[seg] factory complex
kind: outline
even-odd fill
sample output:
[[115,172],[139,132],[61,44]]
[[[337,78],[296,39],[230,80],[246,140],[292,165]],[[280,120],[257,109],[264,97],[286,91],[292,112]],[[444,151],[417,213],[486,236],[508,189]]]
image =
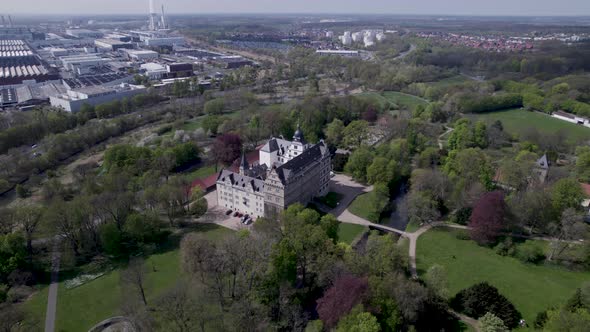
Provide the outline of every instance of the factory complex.
[[176,82],[189,79],[208,89],[228,71],[245,66],[255,66],[254,62],[239,56],[197,48],[187,42],[185,38],[172,31],[162,5],[160,13],[156,12],[153,0],[149,0],[149,16],[143,27],[126,30],[117,28],[94,28],[95,21],[81,22],[65,22],[60,25],[31,27],[19,24],[11,17],[7,20],[1,14],[0,37],[0,109],[29,109],[36,105],[52,105],[73,113],[79,111],[84,103],[95,105],[125,98],[142,93],[157,89]]

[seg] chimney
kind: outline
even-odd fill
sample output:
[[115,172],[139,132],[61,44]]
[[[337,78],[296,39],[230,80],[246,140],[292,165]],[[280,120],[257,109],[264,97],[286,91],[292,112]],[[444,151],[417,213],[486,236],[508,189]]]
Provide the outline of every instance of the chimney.
[[166,29],[167,27],[165,17],[164,9],[164,5],[162,3],[161,10],[161,21],[162,29]]

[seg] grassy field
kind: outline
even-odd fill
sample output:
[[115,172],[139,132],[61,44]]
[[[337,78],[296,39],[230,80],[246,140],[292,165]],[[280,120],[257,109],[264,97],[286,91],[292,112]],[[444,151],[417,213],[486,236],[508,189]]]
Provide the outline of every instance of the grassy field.
[[397,105],[401,108],[408,109],[412,109],[418,105],[426,105],[428,102],[425,100],[415,96],[399,92],[389,91],[387,92],[378,93],[376,92],[369,92],[356,95],[356,97],[363,98],[371,101],[378,105],[383,110],[389,109],[390,102]]
[[347,209],[353,214],[360,217],[372,221],[369,217],[370,211],[369,212],[370,202],[370,194],[363,194],[358,196],[357,196]]
[[[58,293],[56,331],[86,331],[100,321],[120,313],[121,300],[120,279],[119,269],[115,270],[93,281],[73,289],[66,289],[63,282],[60,282]],[[148,271],[146,279],[146,292],[148,304],[177,282],[181,275],[180,264],[180,253],[177,246],[173,250],[149,256],[145,261],[145,265]],[[26,311],[38,319],[42,327],[45,317],[48,287],[45,287],[36,294],[24,305]],[[219,239],[229,234],[230,230],[211,224],[200,225],[195,231],[207,233],[212,239]]]
[[497,120],[501,121],[505,130],[512,135],[516,135],[529,128],[535,128],[542,133],[555,133],[561,130],[572,140],[590,140],[590,128],[585,127],[550,117],[549,115],[517,109],[510,110],[469,115],[471,117],[478,120],[482,120],[487,123],[490,124]]
[[395,103],[401,107],[412,109],[416,106],[421,105],[425,105],[429,102],[419,97],[399,92],[390,91],[382,93],[382,96],[391,102]]
[[439,264],[446,267],[448,276],[450,292],[453,296],[460,290],[479,282],[486,281],[498,288],[502,294],[512,301],[527,322],[532,323],[538,313],[553,306],[557,306],[565,302],[581,284],[590,280],[590,272],[573,272],[559,267],[528,264],[523,263],[515,258],[497,255],[492,249],[481,247],[469,240],[460,240],[456,238],[455,231],[445,230],[430,230],[419,238],[417,246],[417,263],[418,273],[423,274],[432,264]]
[[344,242],[348,244],[351,244],[353,240],[367,229],[367,228],[361,225],[342,223],[340,223],[338,231],[338,238],[340,242]]
[[185,175],[188,179],[192,181],[193,180],[207,177],[215,173],[215,165],[210,165],[212,166],[204,166],[190,172],[185,173]]

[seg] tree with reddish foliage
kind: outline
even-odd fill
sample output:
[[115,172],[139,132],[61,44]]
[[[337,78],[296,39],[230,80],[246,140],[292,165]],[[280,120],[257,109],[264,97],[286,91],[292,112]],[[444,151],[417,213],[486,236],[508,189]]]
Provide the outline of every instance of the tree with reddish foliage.
[[368,109],[362,113],[361,118],[362,116],[362,119],[370,123],[374,123],[376,122],[378,118],[378,114],[376,110],[372,107],[368,107]]
[[504,199],[504,194],[500,191],[495,191],[484,194],[477,202],[472,212],[469,223],[471,238],[480,244],[485,245],[493,243],[496,239],[496,238],[505,226],[505,217],[506,205]]
[[317,309],[319,316],[327,330],[335,326],[341,318],[347,315],[353,307],[361,302],[368,288],[368,282],[367,278],[360,278],[349,275],[346,275],[336,280],[331,288],[326,291],[323,297],[317,300]]
[[214,158],[216,162],[221,163],[227,166],[231,165],[240,155],[242,147],[242,142],[240,136],[236,134],[231,133],[227,133],[217,137],[214,143],[211,151]]

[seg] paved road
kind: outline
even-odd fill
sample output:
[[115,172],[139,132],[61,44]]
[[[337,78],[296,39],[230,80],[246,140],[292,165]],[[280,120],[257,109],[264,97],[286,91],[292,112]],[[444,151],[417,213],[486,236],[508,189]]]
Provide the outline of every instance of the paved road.
[[54,332],[55,326],[56,310],[59,280],[59,272],[61,253],[61,239],[56,239],[54,243],[51,262],[51,283],[49,287],[48,294],[48,300],[46,309],[45,332]]

